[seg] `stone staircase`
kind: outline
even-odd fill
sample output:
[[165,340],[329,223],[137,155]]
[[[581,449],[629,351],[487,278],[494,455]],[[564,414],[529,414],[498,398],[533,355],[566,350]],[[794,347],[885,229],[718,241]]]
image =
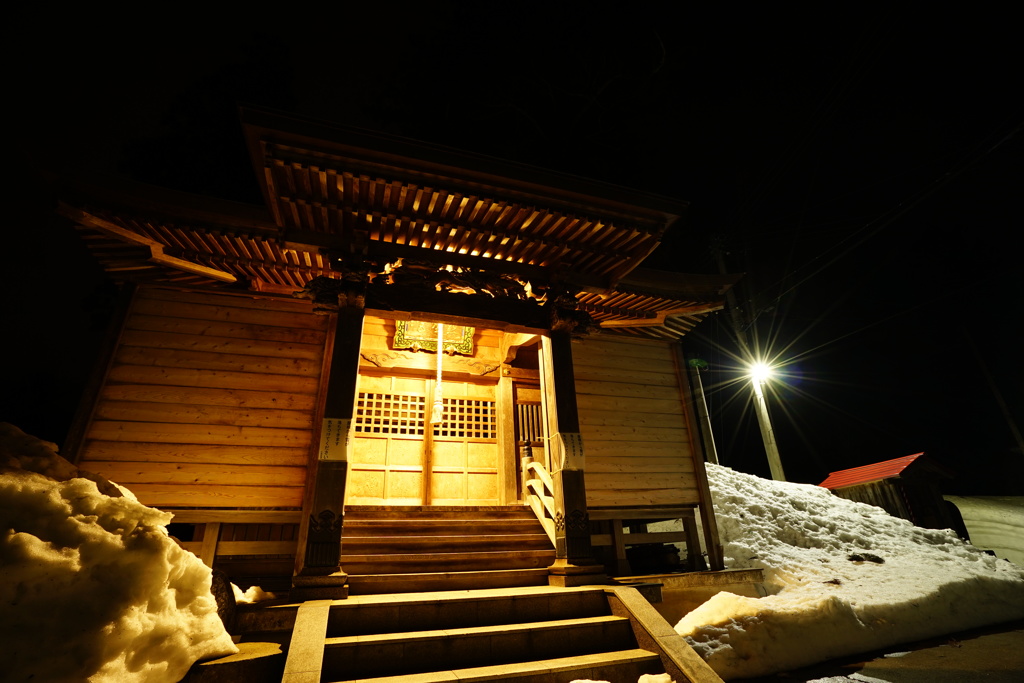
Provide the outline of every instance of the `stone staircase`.
[[353,506],[346,510],[342,551],[342,567],[349,575],[350,595],[357,595],[540,585],[547,585],[547,569],[554,561],[554,550],[542,527],[530,509],[523,506],[442,507],[438,506]]
[[636,589],[618,584],[569,588],[548,586],[548,567],[555,561],[550,542],[530,509],[519,506],[462,508],[358,506],[346,510],[342,565],[349,575],[350,593],[346,600],[278,601],[238,607],[231,630],[241,651],[236,655],[195,664],[182,683],[426,683],[436,681],[516,681],[520,683],[565,683],[578,679],[633,683],[643,674],[667,673],[679,683],[718,683],[722,682]]

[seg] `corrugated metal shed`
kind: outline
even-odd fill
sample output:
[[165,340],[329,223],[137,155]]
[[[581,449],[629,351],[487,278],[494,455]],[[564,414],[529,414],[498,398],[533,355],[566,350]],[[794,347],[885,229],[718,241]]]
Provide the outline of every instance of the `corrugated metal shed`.
[[924,454],[923,452],[912,455],[831,473],[819,486],[832,490],[897,477],[909,466]]

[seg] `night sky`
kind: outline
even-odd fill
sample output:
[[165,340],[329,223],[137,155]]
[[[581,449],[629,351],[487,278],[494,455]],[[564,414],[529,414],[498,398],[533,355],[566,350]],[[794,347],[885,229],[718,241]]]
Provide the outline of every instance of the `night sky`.
[[722,464],[766,477],[768,469],[739,361],[738,333],[785,367],[768,394],[778,445],[789,480],[817,484],[833,471],[924,451],[956,472],[945,493],[1021,495],[1024,459],[1015,429],[1024,430],[1024,283],[1018,245],[1024,220],[1024,100],[1020,73],[1024,55],[1007,17],[976,10],[942,15],[903,9],[867,14],[861,4],[791,13],[768,7],[689,10],[680,2],[518,2],[514,3],[390,2],[378,9],[342,2],[328,15],[237,17],[225,22],[193,15],[162,18],[22,15],[14,17],[8,111],[14,114],[15,177],[8,186],[3,306],[5,342],[14,351],[4,369],[0,418],[61,443],[100,342],[111,291],[66,224],[52,214],[52,192],[41,177],[75,168],[251,203],[261,201],[238,124],[237,105],[250,104],[373,129],[629,186],[689,201],[692,210],[647,265],[685,272],[743,272],[736,319],[722,311],[701,324],[685,349],[710,364],[704,378]]

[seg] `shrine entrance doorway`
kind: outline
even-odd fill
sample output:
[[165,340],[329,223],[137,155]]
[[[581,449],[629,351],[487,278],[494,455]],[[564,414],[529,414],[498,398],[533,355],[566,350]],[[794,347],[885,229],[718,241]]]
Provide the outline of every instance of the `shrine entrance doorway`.
[[454,381],[442,381],[443,421],[435,425],[429,421],[436,384],[432,379],[393,376],[387,377],[361,376],[357,396],[356,415],[353,426],[346,503],[352,505],[499,505],[499,475],[500,455],[497,434],[497,414],[494,385]]
[[[396,348],[396,339],[403,339],[402,322],[368,319],[363,333],[362,356],[371,360],[361,365],[349,452],[349,471],[346,492],[346,505],[407,505],[470,506],[506,504],[501,490],[506,477],[514,475],[502,454],[511,448],[503,447],[499,419],[497,363],[490,362],[489,355],[497,356],[500,330],[475,330],[471,356]],[[494,370],[474,378],[473,373],[493,366]],[[440,359],[441,381],[435,371]]]

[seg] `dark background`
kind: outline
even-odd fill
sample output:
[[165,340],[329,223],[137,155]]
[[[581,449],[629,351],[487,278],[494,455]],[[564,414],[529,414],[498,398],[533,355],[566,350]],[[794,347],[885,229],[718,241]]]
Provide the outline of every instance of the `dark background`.
[[1024,427],[1023,288],[1020,250],[1024,177],[1021,47],[1008,16],[980,9],[942,13],[930,5],[874,12],[860,4],[791,11],[730,5],[713,11],[677,2],[432,2],[334,5],[273,14],[220,17],[174,5],[109,16],[22,10],[11,18],[7,62],[9,169],[3,276],[4,364],[0,419],[61,443],[99,346],[112,291],[66,224],[52,213],[52,188],[41,178],[66,171],[121,174],[150,183],[257,204],[261,201],[242,139],[236,107],[251,104],[379,130],[647,190],[691,202],[691,211],[647,265],[686,272],[745,272],[736,292],[738,315],[714,314],[686,341],[687,353],[711,364],[704,376],[722,464],[764,476],[768,470],[742,370],[738,333],[783,367],[768,396],[783,464],[790,480],[816,484],[836,470],[924,451],[955,471],[946,493],[1021,495],[1024,464],[1017,431]]

